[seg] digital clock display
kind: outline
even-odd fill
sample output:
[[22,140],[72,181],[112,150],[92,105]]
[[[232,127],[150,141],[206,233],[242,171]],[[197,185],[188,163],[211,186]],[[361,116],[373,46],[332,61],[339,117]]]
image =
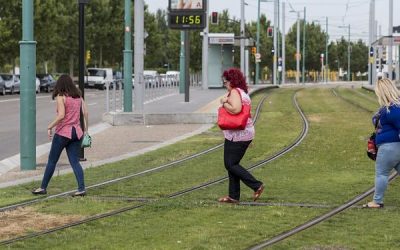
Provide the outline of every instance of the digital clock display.
[[204,16],[206,15],[203,12],[199,13],[170,13],[169,16],[169,27],[172,29],[204,29],[205,25],[205,19]]

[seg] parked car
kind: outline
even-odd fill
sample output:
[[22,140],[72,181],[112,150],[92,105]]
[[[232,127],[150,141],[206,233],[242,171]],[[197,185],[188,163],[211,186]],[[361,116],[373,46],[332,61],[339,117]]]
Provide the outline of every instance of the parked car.
[[[40,93],[40,81],[38,77],[35,77],[35,91],[36,93]],[[19,79],[20,79],[20,75],[17,75]]]
[[5,82],[1,76],[0,74],[0,94],[2,94],[4,96],[6,94],[5,87]]
[[9,74],[0,74],[5,83],[5,92],[8,93],[13,94],[17,92],[19,93],[20,91],[20,80],[18,76],[17,75]]
[[87,76],[85,80],[85,87],[94,87],[105,90],[107,85],[111,86],[113,82],[113,73],[111,68],[88,68],[87,71]]
[[145,85],[151,87],[156,87],[160,86],[160,76],[158,72],[154,70],[144,70],[143,73],[144,79],[147,84]]
[[178,86],[179,85],[180,77],[179,79],[180,75],[180,72],[178,71],[167,71],[166,74],[166,78],[169,83],[174,86]]
[[123,77],[123,73],[119,71],[113,71],[113,81],[116,85],[118,90],[119,86],[121,86],[123,88],[124,81]]
[[38,79],[39,77],[40,83],[40,91],[44,91],[49,92],[53,91],[54,87],[55,87],[56,81],[52,75],[50,74],[37,74]]

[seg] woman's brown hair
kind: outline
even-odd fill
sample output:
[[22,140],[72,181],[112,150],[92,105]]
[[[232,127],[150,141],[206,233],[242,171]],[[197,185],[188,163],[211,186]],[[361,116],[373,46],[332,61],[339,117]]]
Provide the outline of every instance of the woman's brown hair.
[[69,96],[73,98],[80,98],[81,96],[81,91],[77,88],[72,79],[69,75],[64,74],[59,77],[57,81],[52,95],[52,97],[53,101],[55,97],[60,95],[61,96]]

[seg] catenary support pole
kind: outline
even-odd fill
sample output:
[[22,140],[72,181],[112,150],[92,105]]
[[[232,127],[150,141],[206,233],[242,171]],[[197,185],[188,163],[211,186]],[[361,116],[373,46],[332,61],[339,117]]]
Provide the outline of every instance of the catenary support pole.
[[243,73],[245,72],[245,39],[244,41],[245,33],[245,15],[244,11],[245,1],[243,0],[241,0],[241,13],[240,32],[240,68]]
[[286,74],[285,61],[286,60],[285,41],[285,14],[286,16],[285,9],[285,2],[282,2],[282,84],[285,84],[286,76],[285,78]]
[[392,80],[393,80],[393,59],[392,61],[393,55],[393,37],[392,39],[393,33],[393,0],[389,0],[389,28],[388,32],[390,40],[389,41],[388,50],[388,54],[387,58],[388,58],[387,64],[388,68],[388,78]]
[[[370,42],[374,42],[377,38],[377,23],[375,19],[375,0],[371,0],[371,25],[370,29],[371,31],[372,41]],[[377,72],[376,67],[377,50],[377,46],[373,46],[373,48],[375,52],[373,59],[372,71],[371,78],[372,78],[371,83],[372,85],[375,84]]]
[[206,10],[205,17],[206,15],[205,23],[205,27],[203,31],[202,53],[202,88],[204,89],[208,89],[208,43],[209,23],[209,1],[205,0],[206,2]]
[[274,0],[274,20],[273,39],[273,51],[274,49],[273,58],[273,85],[276,85],[277,83],[277,48],[277,38],[278,20],[278,10],[277,12],[278,7],[277,0]]
[[[258,0],[258,4],[257,21],[257,26],[256,49],[256,53],[259,53],[260,51],[260,16],[260,0]],[[256,63],[255,64],[256,68],[255,77],[255,84],[258,85],[259,81],[259,63],[258,59],[255,59]]]
[[281,31],[280,22],[280,2],[281,1],[277,0],[277,35],[277,58],[278,62],[277,73],[277,84],[281,84],[281,78],[279,68],[279,60],[281,59],[280,44],[280,37],[279,32]]
[[185,77],[186,79],[185,61],[185,45],[184,47],[185,41],[185,33],[186,32],[182,31],[180,33],[180,39],[181,43],[180,50],[180,78],[179,89],[179,93],[181,94],[185,93],[185,86],[186,82]]
[[189,96],[190,78],[190,74],[189,70],[190,60],[189,61],[190,55],[189,57],[190,51],[190,39],[189,34],[190,34],[188,30],[185,30],[184,33],[185,37],[184,40],[185,56],[186,54],[185,61],[185,102],[189,102]]
[[133,52],[131,48],[131,41],[132,37],[131,26],[131,0],[125,0],[125,13],[124,17],[125,21],[124,44],[124,49],[123,53],[124,57],[124,98],[123,103],[124,101],[124,112],[132,112],[132,54]]
[[143,75],[144,63],[144,4],[143,0],[135,0],[134,9],[134,75],[135,73],[134,80],[135,84],[134,91],[134,111],[140,113],[144,113],[144,98],[145,84]]
[[350,31],[350,23],[348,26],[348,72],[347,77],[349,82],[350,81],[352,80],[351,77],[351,48]]
[[304,85],[305,81],[305,62],[306,58],[305,54],[306,42],[306,7],[304,7],[304,11],[303,28],[303,48],[302,65],[302,82]]
[[373,41],[372,32],[373,27],[372,12],[372,1],[370,1],[369,10],[369,39],[368,41],[369,45],[368,58],[369,56],[368,71],[368,84],[371,85],[372,85],[372,68],[374,55],[371,56],[369,51],[373,51],[374,54],[376,53],[372,46]]
[[326,17],[326,54],[325,58],[326,62],[325,63],[325,69],[326,75],[325,79],[326,83],[329,81],[330,81],[329,71],[329,67],[328,52],[329,37],[328,32],[328,17]]
[[299,84],[300,82],[299,76],[300,74],[300,14],[301,13],[297,12],[297,28],[296,51],[296,83]]
[[[21,78],[20,95],[20,166],[21,170],[36,170],[36,95],[35,91],[36,69],[36,41],[34,41],[33,16],[33,0],[23,0],[22,5],[22,41],[20,41]],[[42,132],[45,128],[40,128]]]

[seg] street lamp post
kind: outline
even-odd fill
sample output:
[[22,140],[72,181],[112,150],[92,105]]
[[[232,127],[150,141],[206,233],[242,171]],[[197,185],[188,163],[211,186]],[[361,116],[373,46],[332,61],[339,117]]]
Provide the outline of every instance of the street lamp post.
[[350,24],[346,26],[339,26],[339,28],[347,28],[348,30],[348,66],[347,79],[349,82],[351,78],[350,77],[351,73],[350,68],[351,70],[350,66],[351,58],[351,52],[350,35]]
[[[79,8],[79,59],[78,57],[79,65],[79,86],[82,96],[83,100],[85,98],[84,95],[84,85],[85,63],[85,13],[84,15],[85,4],[89,4],[89,0],[78,0]],[[80,160],[82,161],[86,161],[86,159],[84,155],[84,148],[80,148]],[[82,117],[81,115],[80,120],[81,125],[85,124],[84,123],[83,116]]]
[[[260,37],[260,2],[268,2],[268,0],[258,0],[258,6],[257,23],[257,30],[256,47],[256,53],[260,53],[260,41],[259,43]],[[256,59],[256,71],[255,84],[257,85],[259,81],[259,59]]]
[[[325,46],[325,78],[325,82],[328,82],[329,80],[329,69],[328,52],[328,45],[329,41],[328,28],[328,17],[326,17],[325,20],[326,29]],[[318,20],[312,20],[320,23],[322,21]]]
[[[295,13],[297,13],[297,32],[296,58],[296,83],[299,84],[300,80],[299,81],[300,75],[300,33],[300,12],[302,11],[295,11],[291,4],[289,3],[291,10],[290,12]],[[304,35],[303,42],[303,53],[305,53],[305,48],[304,50],[305,44],[305,37]],[[304,61],[304,57],[303,60],[303,84],[304,82],[304,66],[305,68]],[[305,14],[304,15],[304,24],[305,22]],[[305,8],[304,11],[305,12]]]

